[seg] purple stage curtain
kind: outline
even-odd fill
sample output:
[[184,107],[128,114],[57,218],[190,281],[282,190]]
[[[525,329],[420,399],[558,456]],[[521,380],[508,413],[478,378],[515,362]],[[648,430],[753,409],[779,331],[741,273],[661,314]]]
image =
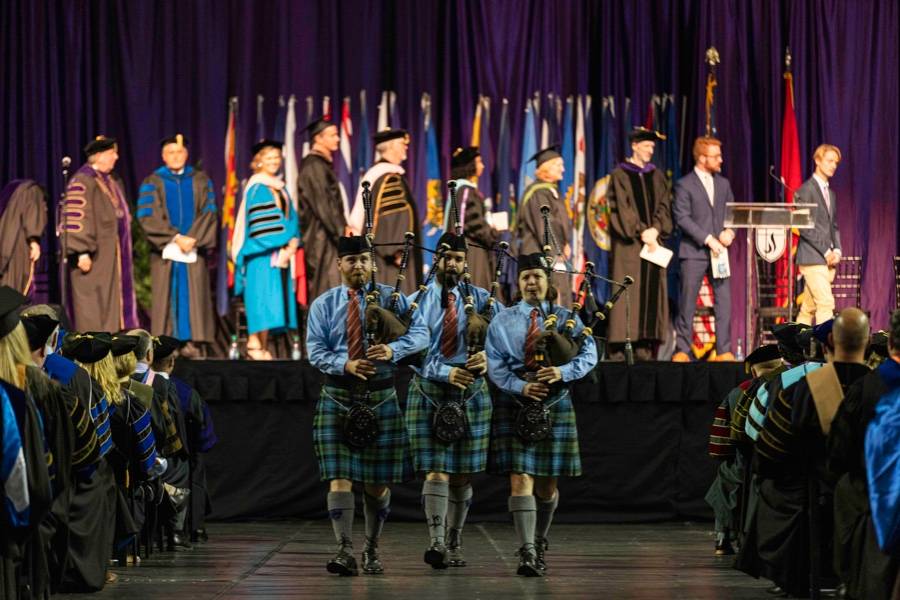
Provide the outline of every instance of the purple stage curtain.
[[[862,305],[872,311],[874,326],[883,327],[894,304],[893,258],[898,243],[898,123],[900,8],[895,0],[840,1],[636,0],[629,2],[494,0],[487,2],[420,0],[340,0],[251,2],[240,0],[46,0],[10,0],[0,4],[0,182],[27,176],[47,185],[52,199],[60,194],[59,160],[68,154],[78,166],[84,142],[100,132],[121,140],[119,168],[132,199],[141,179],[159,164],[158,139],[176,130],[190,137],[192,160],[201,161],[219,188],[223,177],[223,142],[229,96],[240,98],[238,151],[240,175],[247,174],[248,149],[255,136],[255,97],[264,95],[266,123],[274,124],[278,95],[296,94],[301,121],[307,96],[314,96],[317,113],[326,94],[335,112],[343,95],[352,97],[354,124],[359,120],[359,90],[367,90],[369,130],[373,132],[381,90],[396,90],[399,120],[415,137],[421,135],[420,100],[422,92],[430,93],[445,175],[451,149],[468,141],[478,93],[494,99],[489,135],[496,141],[501,98],[510,99],[511,149],[519,148],[524,101],[536,91],[558,95],[585,94],[614,97],[619,132],[644,121],[651,94],[674,94],[680,117],[684,106],[682,168],[691,168],[690,143],[702,130],[706,47],[716,45],[723,60],[718,70],[717,123],[725,157],[724,170],[739,200],[775,201],[780,193],[767,174],[769,165],[779,165],[785,44],[791,46],[804,173],[811,174],[813,149],[822,142],[838,144],[845,156],[834,180],[845,255],[863,256]],[[746,249],[741,235],[733,254],[733,338],[746,337],[743,320]],[[413,150],[407,165],[411,177],[423,166]]]

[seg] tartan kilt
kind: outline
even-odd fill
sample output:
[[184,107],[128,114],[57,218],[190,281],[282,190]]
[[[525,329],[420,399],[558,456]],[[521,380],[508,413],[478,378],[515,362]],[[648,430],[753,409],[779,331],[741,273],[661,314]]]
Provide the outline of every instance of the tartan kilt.
[[491,426],[492,406],[487,384],[483,377],[464,391],[456,389],[455,394],[465,393],[468,424],[468,434],[463,438],[451,444],[442,443],[433,436],[433,419],[436,411],[435,404],[440,404],[446,395],[445,387],[415,374],[410,383],[406,403],[406,421],[415,470],[419,472],[433,472],[458,474],[483,472],[486,468]]
[[553,423],[551,436],[540,442],[529,444],[522,441],[515,432],[515,422],[519,406],[510,394],[498,391],[494,401],[490,450],[490,471],[495,474],[523,473],[535,476],[580,476],[582,472],[575,413],[570,390],[565,389],[545,399],[545,403],[555,403],[550,408]]
[[342,425],[346,411],[352,404],[349,390],[325,385],[322,389],[313,422],[313,439],[321,480],[345,479],[358,482],[376,484],[400,482],[412,479],[414,475],[410,456],[408,435],[399,406],[395,387],[370,393],[369,403],[378,417],[379,433],[375,443],[364,450],[355,450],[343,442]]

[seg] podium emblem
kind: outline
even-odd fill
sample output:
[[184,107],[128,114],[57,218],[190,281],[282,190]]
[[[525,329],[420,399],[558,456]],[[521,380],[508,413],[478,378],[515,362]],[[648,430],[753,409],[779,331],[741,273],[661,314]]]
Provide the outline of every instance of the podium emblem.
[[755,246],[760,257],[764,260],[770,263],[774,263],[780,259],[784,254],[787,246],[787,230],[783,228],[757,228],[755,231]]

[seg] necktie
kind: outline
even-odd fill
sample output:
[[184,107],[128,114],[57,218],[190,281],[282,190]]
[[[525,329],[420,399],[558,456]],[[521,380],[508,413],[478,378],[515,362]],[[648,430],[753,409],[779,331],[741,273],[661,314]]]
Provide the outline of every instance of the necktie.
[[444,311],[442,326],[441,341],[441,352],[446,358],[450,358],[456,355],[458,344],[458,338],[457,334],[458,318],[455,302],[455,295],[451,291],[447,296],[447,306]]
[[357,292],[351,289],[348,293],[349,298],[348,302],[347,321],[346,329],[347,335],[348,359],[354,360],[363,358],[363,340],[359,300]]
[[826,209],[829,215],[831,215],[830,197],[829,188],[827,183],[823,185],[823,193]]
[[540,367],[535,359],[535,349],[537,340],[540,334],[537,320],[538,318],[539,310],[536,308],[531,310],[529,328],[526,336],[525,351],[525,365],[528,370],[534,371]]

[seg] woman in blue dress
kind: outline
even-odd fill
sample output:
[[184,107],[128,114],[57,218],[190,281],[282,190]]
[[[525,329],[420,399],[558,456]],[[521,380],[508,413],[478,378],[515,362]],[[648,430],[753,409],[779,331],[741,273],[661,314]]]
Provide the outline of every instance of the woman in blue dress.
[[251,167],[253,174],[247,182],[243,202],[237,218],[231,252],[235,262],[235,295],[243,294],[249,335],[247,348],[249,356],[256,360],[272,360],[267,345],[269,332],[279,333],[297,327],[297,321],[293,267],[300,234],[297,212],[284,182],[278,175],[282,162],[282,142],[263,140],[253,146]]

